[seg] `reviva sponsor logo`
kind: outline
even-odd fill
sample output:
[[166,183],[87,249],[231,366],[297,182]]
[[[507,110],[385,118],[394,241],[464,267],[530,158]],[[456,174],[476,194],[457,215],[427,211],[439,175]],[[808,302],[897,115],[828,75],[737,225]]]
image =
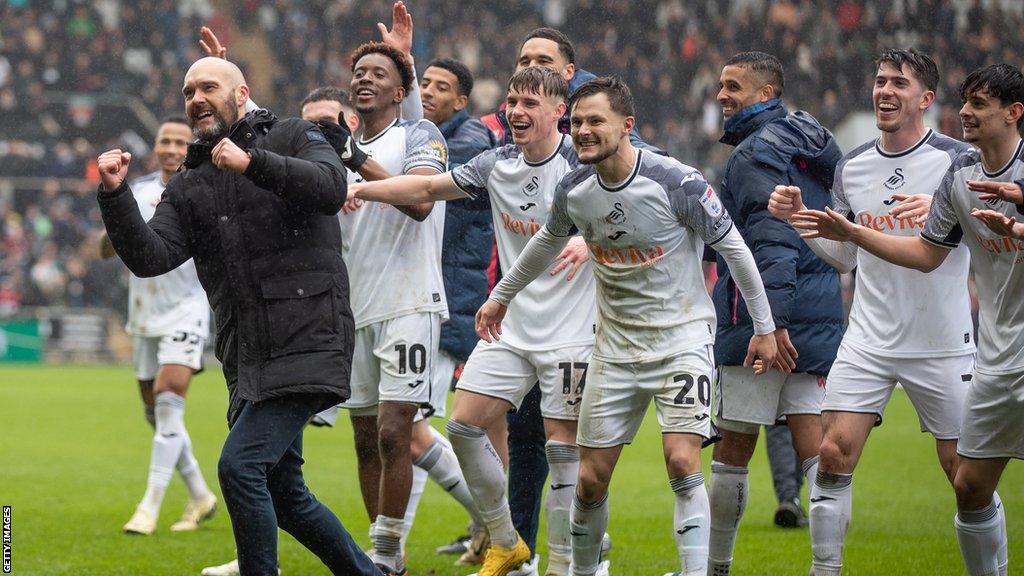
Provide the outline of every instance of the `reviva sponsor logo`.
[[588,246],[596,261],[600,264],[608,265],[615,264],[629,264],[647,267],[652,266],[665,255],[662,245],[641,248],[633,247],[621,247],[603,248],[596,244],[588,242]]
[[859,223],[863,226],[882,232],[893,231],[920,230],[924,228],[924,224],[918,224],[913,218],[899,217],[895,217],[889,214],[875,215],[865,212],[861,212],[858,216]]
[[518,219],[507,213],[502,212],[501,217],[504,229],[515,234],[531,237],[539,231],[542,225],[531,218],[527,221]]

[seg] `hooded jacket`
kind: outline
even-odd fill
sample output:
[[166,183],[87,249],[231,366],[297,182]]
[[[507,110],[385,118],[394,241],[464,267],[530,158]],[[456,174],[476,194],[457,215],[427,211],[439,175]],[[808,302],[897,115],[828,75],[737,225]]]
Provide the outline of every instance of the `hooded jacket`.
[[[808,208],[822,210],[830,203],[835,168],[842,154],[831,133],[804,111],[789,113],[780,99],[746,107],[727,121],[721,142],[736,147],[727,163],[719,194],[757,262],[777,327],[786,328],[798,354],[796,371],[824,375],[830,370],[842,336],[843,312],[839,275],[833,268],[817,257],[789,224],[770,215],[767,204],[775,185],[795,185],[801,188],[803,201]],[[742,365],[753,329],[749,314],[723,259],[717,257],[718,278],[713,294],[717,315],[716,362],[721,365]]]
[[[464,362],[479,340],[474,328],[475,314],[486,299],[489,288],[488,270],[492,256],[493,232],[489,199],[485,194],[476,199],[468,199],[446,203],[446,209],[442,256],[442,272],[450,317],[441,327],[439,347]],[[477,119],[471,117],[464,108],[438,127],[448,144],[450,169],[454,169],[484,151],[497,146],[497,140],[491,131]]]
[[342,259],[340,226],[336,215],[346,199],[346,177],[337,154],[314,124],[294,118],[279,121],[264,109],[247,114],[233,125],[227,137],[252,156],[245,174],[219,169],[210,160],[211,145],[199,142],[190,144],[184,168],[171,178],[150,222],[143,221],[127,182],[109,193],[100,188],[98,199],[105,227],[117,253],[133,273],[143,278],[167,273],[192,256],[216,318],[216,357],[222,362],[230,397],[228,417],[232,423],[242,403],[292,394],[323,394],[326,407],[348,399],[354,328],[346,269]]

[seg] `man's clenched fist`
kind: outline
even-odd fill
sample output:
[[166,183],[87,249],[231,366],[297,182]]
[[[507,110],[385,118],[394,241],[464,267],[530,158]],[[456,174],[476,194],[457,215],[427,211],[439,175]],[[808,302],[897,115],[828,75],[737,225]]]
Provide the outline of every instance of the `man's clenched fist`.
[[131,158],[131,154],[118,149],[114,149],[103,153],[98,158],[98,168],[102,184],[105,191],[113,191],[120,187],[126,177]]
[[244,173],[248,167],[251,160],[250,155],[239,147],[232,141],[228,138],[224,138],[212,149],[211,156],[213,164],[219,168],[225,170],[230,170],[239,173]]

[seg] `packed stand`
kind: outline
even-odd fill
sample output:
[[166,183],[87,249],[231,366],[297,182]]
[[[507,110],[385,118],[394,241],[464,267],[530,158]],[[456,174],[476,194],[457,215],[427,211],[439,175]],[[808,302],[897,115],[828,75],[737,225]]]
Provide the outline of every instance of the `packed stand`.
[[[464,61],[477,77],[471,108],[482,115],[498,105],[520,41],[530,29],[545,25],[560,28],[574,40],[579,66],[598,74],[619,74],[633,87],[643,138],[698,167],[715,183],[730,149],[717,143],[723,119],[715,98],[721,63],[736,51],[756,49],[780,55],[786,67],[788,82],[784,96],[791,108],[805,108],[833,129],[850,110],[871,110],[868,87],[874,57],[882,47],[913,45],[933,54],[942,72],[938,112],[941,132],[959,136],[957,86],[969,70],[986,62],[1015,61],[1024,48],[1024,4],[1016,0],[906,0],[894,2],[875,0],[704,0],[696,3],[679,0],[542,0],[495,3],[460,3],[420,0],[411,6],[415,20],[414,52],[420,71],[430,58],[452,56]],[[390,3],[343,0],[246,0],[235,3],[235,13],[219,14],[208,0],[111,0],[42,4],[11,0],[0,9],[0,175],[96,180],[95,155],[113,143],[127,144],[133,151],[150,149],[145,127],[125,124],[123,109],[107,105],[104,93],[122,93],[136,97],[155,117],[181,112],[181,79],[189,64],[202,55],[196,44],[200,25],[211,26],[248,73],[256,65],[231,51],[230,19],[240,34],[263,34],[278,56],[273,92],[254,95],[259,103],[284,115],[297,114],[297,104],[312,87],[325,84],[348,86],[350,52],[361,42],[378,37],[376,22],[390,22]],[[104,300],[72,295],[74,256],[83,250],[79,243],[100,229],[89,184],[78,188],[62,179],[44,189],[0,197],[0,219],[5,250],[0,266],[0,314],[12,307],[4,302],[90,304]],[[39,220],[38,213],[52,221],[70,220],[75,234],[42,234],[28,223]],[[53,199],[67,197],[68,216]],[[30,273],[51,268],[61,273]]]

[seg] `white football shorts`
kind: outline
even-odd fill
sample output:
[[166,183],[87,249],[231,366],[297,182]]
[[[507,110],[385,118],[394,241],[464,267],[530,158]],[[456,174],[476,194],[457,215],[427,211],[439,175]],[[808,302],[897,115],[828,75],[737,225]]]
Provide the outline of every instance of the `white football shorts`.
[[182,331],[171,335],[153,337],[133,336],[133,361],[135,373],[138,380],[154,380],[161,365],[181,365],[189,367],[195,372],[201,371],[203,367],[202,361],[205,344],[205,339],[197,334]]
[[957,448],[959,454],[966,457],[979,459],[988,458],[1009,458],[1024,459],[1024,373],[1001,375],[984,374],[975,371],[965,400],[962,429]]
[[880,423],[895,385],[900,382],[918,415],[921,432],[930,432],[938,440],[953,440],[960,436],[964,404],[970,385],[974,364],[974,354],[926,358],[887,357],[844,342],[839,349],[829,377],[829,384],[822,407],[822,411],[834,411],[876,414]]
[[710,410],[714,367],[712,346],[708,345],[656,361],[641,363],[612,363],[595,360],[591,362],[587,384],[584,390],[578,427],[577,444],[590,448],[606,448],[631,443],[640,427],[653,397],[658,419],[663,433],[687,433],[709,438],[711,434]]
[[506,400],[517,410],[526,395],[539,380],[541,391],[541,411],[544,418],[563,420],[577,420],[580,413],[580,400],[587,383],[588,364],[593,349],[593,345],[575,346],[554,350],[536,351],[520,350],[502,341],[490,343],[481,340],[473,350],[457,385],[458,389]]
[[351,374],[351,397],[341,407],[357,411],[362,416],[376,414],[376,406],[381,402],[394,402],[415,404],[424,408],[430,408],[434,397],[432,393],[434,363],[437,356],[441,319],[438,313],[412,313],[365,326],[356,330]]
[[789,415],[806,414],[820,414],[822,402],[825,392],[825,378],[807,373],[795,373],[787,374],[772,370],[757,376],[752,367],[736,366],[719,366],[716,390],[717,409],[715,423],[720,428],[738,433],[757,434],[761,425],[772,425],[782,421]]

